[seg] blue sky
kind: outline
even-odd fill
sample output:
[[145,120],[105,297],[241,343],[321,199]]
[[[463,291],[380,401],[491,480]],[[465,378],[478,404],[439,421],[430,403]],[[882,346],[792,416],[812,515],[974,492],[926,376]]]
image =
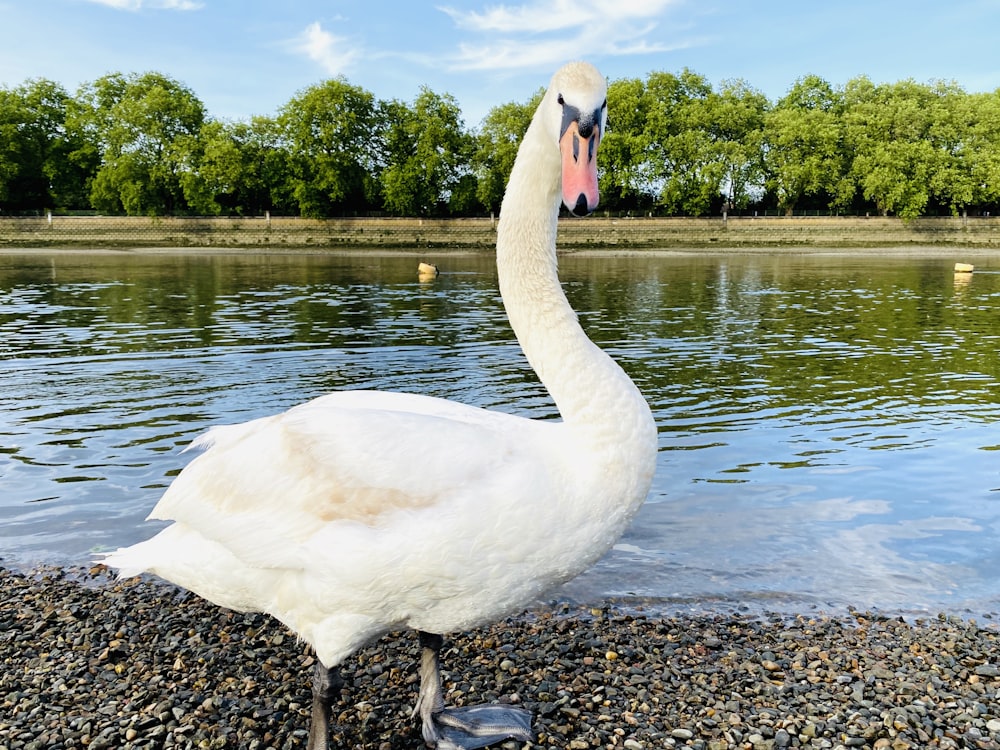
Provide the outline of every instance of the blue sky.
[[422,85],[456,97],[471,128],[496,104],[527,99],[565,59],[584,58],[598,65],[609,78],[644,77],[649,71],[692,69],[716,84],[727,78],[742,78],[775,101],[801,76],[812,73],[839,85],[862,73],[877,81],[946,79],[956,81],[969,92],[1000,89],[1000,55],[996,51],[1000,0],[823,2],[772,0],[750,3],[727,0],[522,0],[518,2],[443,0],[438,4],[391,0],[288,0],[281,2],[222,0],[0,0],[0,85],[13,86],[38,76],[58,81],[70,90],[108,73],[157,71],[183,82],[197,94],[213,117],[238,119],[257,114],[272,115],[299,90],[339,74],[383,99],[413,100]]

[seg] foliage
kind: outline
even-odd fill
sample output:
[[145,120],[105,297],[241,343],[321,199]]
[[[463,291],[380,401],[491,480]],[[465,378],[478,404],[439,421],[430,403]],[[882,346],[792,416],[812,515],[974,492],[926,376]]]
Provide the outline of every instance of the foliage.
[[539,90],[527,103],[521,104],[512,102],[496,106],[488,113],[479,130],[472,159],[472,168],[478,184],[476,194],[477,200],[491,211],[498,211],[504,194],[507,179],[513,166],[520,142],[529,125],[533,115],[544,94],[544,90]]
[[638,79],[623,79],[609,83],[608,91],[608,109],[609,113],[608,132],[603,136],[600,151],[600,185],[601,201],[607,208],[630,211],[647,211],[653,206],[658,192],[656,172],[652,168],[653,144],[646,129],[650,100],[644,82]]
[[33,79],[14,89],[0,89],[0,208],[14,210],[63,207],[85,201],[87,169],[81,169],[76,154],[81,144],[74,134],[67,130],[67,112],[72,100],[62,86],[46,79]]
[[381,173],[382,192],[385,208],[392,213],[413,216],[427,216],[439,213],[451,202],[468,202],[467,190],[463,190],[463,179],[468,171],[473,140],[465,130],[457,100],[449,95],[440,96],[424,86],[411,107],[395,101],[385,105],[390,114],[383,120],[389,124],[385,138],[385,166]]
[[[161,73],[112,74],[85,84],[72,96],[56,83],[39,78],[0,91],[0,212],[90,208],[109,213],[148,214],[220,213],[256,215],[266,211],[314,216],[378,213],[419,216],[466,215],[497,211],[521,138],[543,93],[539,91],[523,102],[498,103],[476,128],[467,129],[455,98],[423,87],[413,102],[385,101],[341,78],[324,81],[298,93],[274,115],[233,122],[211,119],[194,91]],[[1000,204],[1000,92],[968,94],[954,83],[902,81],[878,85],[861,76],[838,88],[816,75],[803,76],[774,104],[744,80],[723,81],[718,87],[686,68],[678,73],[660,71],[608,83],[609,121],[601,149],[600,188],[605,211],[701,215],[728,210],[797,210],[871,211],[911,218],[929,212],[996,211]]]
[[845,155],[841,148],[842,132],[843,95],[822,78],[810,75],[798,80],[783,99],[766,114],[768,187],[776,197],[779,209],[790,215],[805,196],[826,195],[828,207],[835,208],[847,205],[853,194],[853,184],[847,179]]
[[362,88],[349,84],[344,78],[336,78],[308,88],[296,96],[281,109],[277,120],[288,155],[291,194],[303,216],[328,216],[336,213],[364,211],[370,207],[377,191],[377,175],[380,164],[380,145],[386,125],[374,96]]
[[207,190],[223,211],[242,215],[259,215],[267,211],[293,214],[297,207],[292,192],[288,153],[284,147],[279,126],[275,119],[267,117],[254,117],[248,122],[234,122],[208,121],[202,126],[201,138],[204,146],[200,166],[200,173]]
[[758,187],[762,182],[764,173],[763,158],[765,113],[768,107],[767,98],[743,80],[734,80],[723,83],[720,91],[708,98],[709,131],[712,136],[712,150],[723,171],[722,187],[726,193],[726,203],[737,208],[745,208],[753,199]]
[[96,146],[102,161],[94,176],[90,196],[93,208],[109,212],[124,211],[129,215],[167,214],[188,210],[201,213],[217,213],[218,207],[208,195],[198,169],[203,146],[200,135],[206,116],[202,102],[184,85],[158,73],[124,75],[116,73],[103,77],[83,88],[78,96],[81,106],[77,122],[85,137]]

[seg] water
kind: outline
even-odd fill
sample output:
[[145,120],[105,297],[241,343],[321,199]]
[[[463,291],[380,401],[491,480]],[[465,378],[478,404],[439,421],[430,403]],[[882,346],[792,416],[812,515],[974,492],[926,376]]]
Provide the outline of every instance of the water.
[[[585,601],[617,596],[670,610],[733,607],[790,611],[856,606],[898,612],[993,613],[1000,607],[1000,279],[983,257],[973,277],[955,278],[948,258],[886,257],[701,254],[562,258],[561,273],[567,294],[592,338],[619,360],[648,397],[660,428],[659,466],[649,500],[619,545],[591,570],[557,595]],[[521,356],[502,313],[491,256],[434,257],[447,271],[430,284],[417,281],[415,256],[40,254],[0,254],[0,555],[6,565],[85,564],[94,552],[141,540],[160,527],[142,520],[189,457],[179,450],[208,427],[272,413],[331,390],[357,387],[416,391],[539,418],[554,418],[553,406]]]

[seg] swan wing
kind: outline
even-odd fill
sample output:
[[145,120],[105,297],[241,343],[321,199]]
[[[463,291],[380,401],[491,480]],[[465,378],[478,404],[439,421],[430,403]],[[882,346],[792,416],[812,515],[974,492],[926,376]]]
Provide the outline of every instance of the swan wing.
[[357,536],[365,536],[364,531],[412,521],[414,516],[435,514],[442,523],[471,504],[489,505],[492,499],[511,490],[512,479],[537,487],[546,480],[539,473],[540,432],[553,425],[434,398],[403,394],[358,391],[330,394],[271,417],[213,429],[192,445],[206,450],[183,470],[156,506],[149,518],[172,520],[227,548],[244,563],[255,567],[306,567],[305,555],[315,554],[313,539],[329,539],[331,528],[350,526]]

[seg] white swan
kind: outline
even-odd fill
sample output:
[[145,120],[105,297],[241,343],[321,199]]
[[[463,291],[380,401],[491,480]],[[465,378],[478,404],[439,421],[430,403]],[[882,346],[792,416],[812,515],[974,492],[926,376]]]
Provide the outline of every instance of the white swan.
[[578,213],[589,213],[597,204],[596,150],[606,122],[605,81],[592,65],[572,62],[556,72],[521,144],[502,205],[497,242],[498,281],[509,319],[524,353],[558,406],[563,421],[537,421],[418,395],[364,391],[336,392],[267,418],[211,430],[191,445],[205,450],[175,480],[149,517],[174,521],[152,539],[109,554],[104,561],[125,576],[151,571],[229,609],[271,613],[314,647],[318,656],[309,750],[326,749],[330,706],[340,684],[336,667],[356,649],[390,630],[416,628],[424,647],[417,707],[427,744],[441,748],[476,748],[507,738],[530,740],[530,714],[501,705],[444,710],[437,667],[442,634],[475,627],[523,608],[544,591],[581,573],[612,546],[645,498],[655,469],[656,429],[647,403],[622,369],[587,338],[559,286],[555,248],[556,224],[561,201]]

